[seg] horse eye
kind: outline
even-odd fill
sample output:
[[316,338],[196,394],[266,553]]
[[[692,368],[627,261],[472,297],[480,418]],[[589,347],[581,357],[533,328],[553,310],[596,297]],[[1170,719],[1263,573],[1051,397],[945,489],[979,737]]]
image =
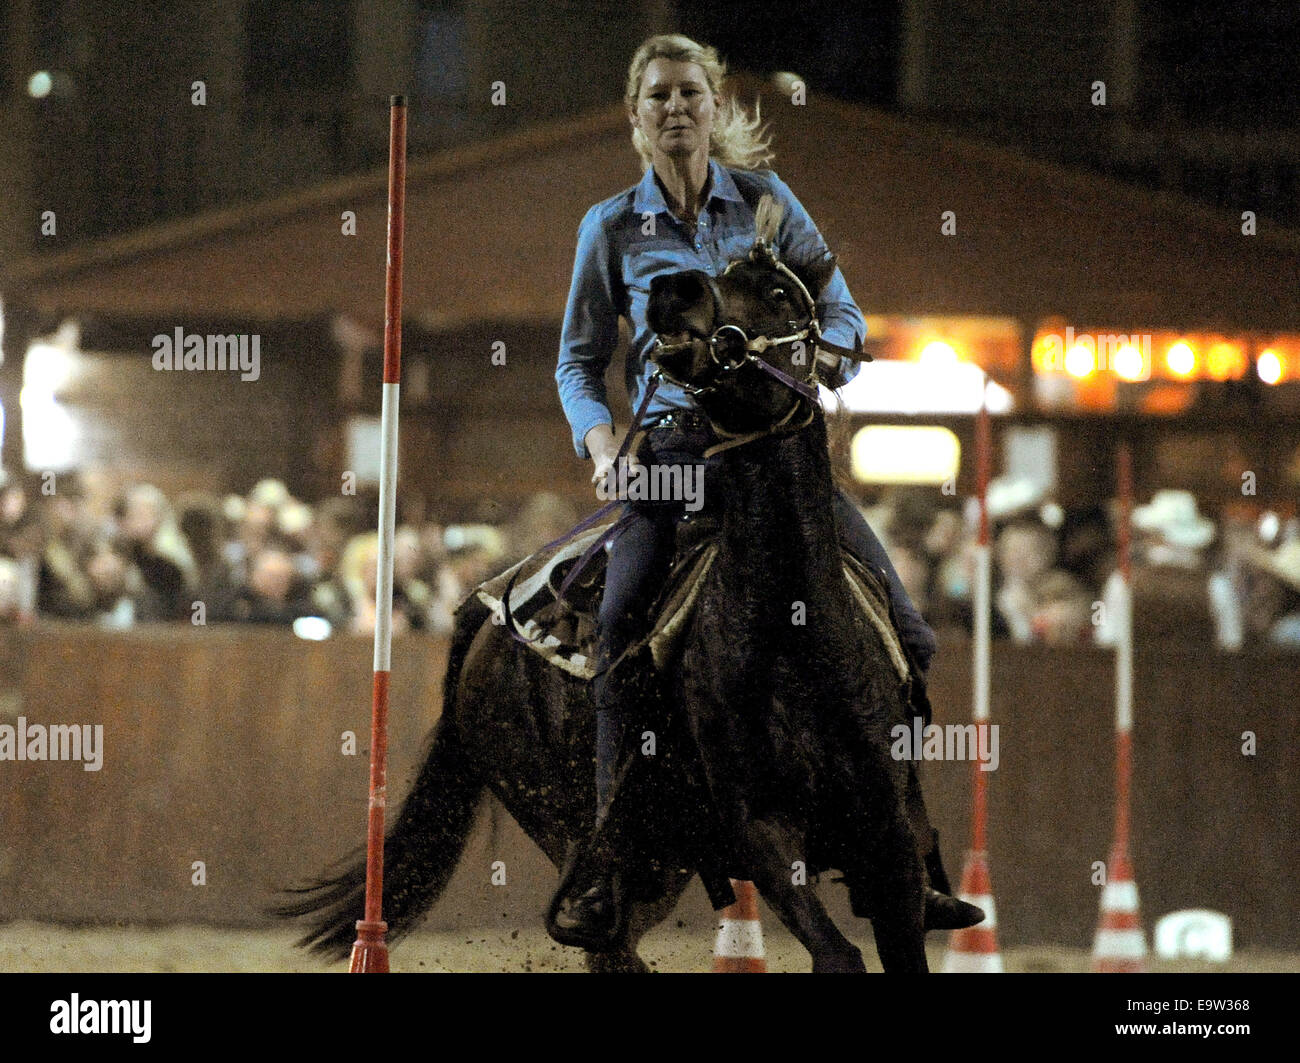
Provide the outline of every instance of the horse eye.
[[785,288],[775,287],[769,293],[771,298],[776,299],[784,298],[786,294]]

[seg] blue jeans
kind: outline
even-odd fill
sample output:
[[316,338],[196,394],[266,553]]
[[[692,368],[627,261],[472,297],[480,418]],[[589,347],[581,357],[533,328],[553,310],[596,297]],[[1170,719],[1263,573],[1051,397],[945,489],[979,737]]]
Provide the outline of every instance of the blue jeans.
[[[651,607],[668,574],[675,549],[675,526],[685,511],[681,499],[657,502],[627,502],[632,518],[608,549],[604,592],[598,616],[597,669],[605,667],[646,631]],[[833,502],[841,541],[861,559],[885,572],[900,637],[918,668],[927,671],[936,648],[935,635],[913,604],[881,544],[853,502],[838,488]],[[707,424],[650,430],[638,458],[644,464],[702,466],[703,477],[716,476],[719,456],[701,461],[702,452],[717,441]],[[603,807],[619,750],[622,720],[616,719],[621,702],[604,672],[592,682],[597,712],[597,803]]]

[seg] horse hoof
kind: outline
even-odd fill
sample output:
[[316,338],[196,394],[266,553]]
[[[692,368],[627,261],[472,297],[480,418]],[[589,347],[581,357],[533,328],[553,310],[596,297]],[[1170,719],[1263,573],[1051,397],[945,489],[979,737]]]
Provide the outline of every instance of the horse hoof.
[[626,908],[617,875],[601,879],[579,897],[567,899],[554,907],[548,918],[547,929],[553,940],[562,945],[581,948],[590,953],[608,952],[619,948],[626,931]]
[[817,957],[814,961],[812,971],[817,974],[826,973],[866,973],[866,968],[860,951],[854,949],[851,953],[835,954]]

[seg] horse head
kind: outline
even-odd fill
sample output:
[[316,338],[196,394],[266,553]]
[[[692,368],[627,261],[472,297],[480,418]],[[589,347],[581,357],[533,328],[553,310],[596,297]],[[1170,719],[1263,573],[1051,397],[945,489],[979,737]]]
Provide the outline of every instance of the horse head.
[[760,431],[792,417],[803,403],[816,404],[819,371],[838,363],[838,355],[826,354],[818,329],[815,301],[835,272],[836,260],[828,250],[806,262],[784,264],[761,236],[747,255],[733,261],[717,278],[697,269],[662,275],[652,280],[647,319],[660,339],[649,356],[664,376],[692,393],[701,409],[715,426],[731,434]]

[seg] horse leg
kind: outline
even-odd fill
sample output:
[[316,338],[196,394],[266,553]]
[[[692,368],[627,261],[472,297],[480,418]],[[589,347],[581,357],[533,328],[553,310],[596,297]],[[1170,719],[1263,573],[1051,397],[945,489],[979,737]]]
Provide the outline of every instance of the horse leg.
[[781,921],[809,952],[813,959],[813,973],[866,973],[860,950],[845,937],[831,919],[813,889],[809,885],[795,886],[790,873],[795,863],[803,858],[794,834],[771,820],[752,821],[745,832],[744,842],[750,858],[750,872],[757,888]]
[[926,881],[925,871],[917,851],[915,837],[906,820],[901,806],[894,806],[886,815],[882,828],[870,850],[868,866],[871,870],[860,879],[869,899],[877,951],[886,973],[927,973],[928,965],[924,945],[925,887]]

